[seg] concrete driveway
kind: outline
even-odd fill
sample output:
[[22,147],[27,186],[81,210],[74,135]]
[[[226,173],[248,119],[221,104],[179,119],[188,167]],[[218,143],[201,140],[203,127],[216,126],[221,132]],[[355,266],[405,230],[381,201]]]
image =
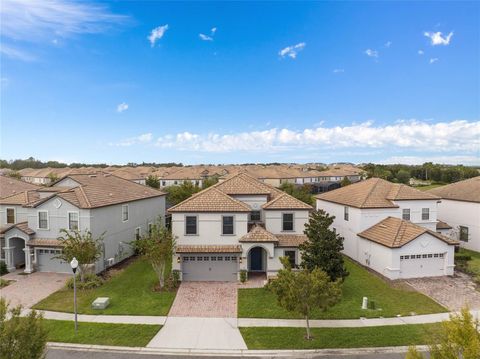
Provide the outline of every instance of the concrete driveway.
[[447,308],[452,311],[459,311],[463,306],[468,305],[471,310],[476,310],[480,309],[480,292],[476,288],[475,284],[468,275],[456,271],[453,277],[444,276],[446,277],[417,278],[405,280],[407,283],[418,291],[430,297]]
[[176,297],[169,313],[169,317],[193,317],[236,318],[237,314],[237,283],[229,282],[182,282],[178,290]]
[[5,287],[0,290],[0,296],[5,298],[9,301],[11,306],[22,305],[23,308],[29,308],[54,292],[63,287],[66,281],[71,276],[67,274],[56,273],[36,272],[26,275],[22,275],[23,271],[16,271],[3,276],[2,279],[11,280],[16,281]]

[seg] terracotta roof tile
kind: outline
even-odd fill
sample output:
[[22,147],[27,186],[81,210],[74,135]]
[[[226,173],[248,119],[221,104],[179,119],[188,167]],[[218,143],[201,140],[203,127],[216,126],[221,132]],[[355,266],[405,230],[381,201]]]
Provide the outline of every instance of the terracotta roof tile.
[[262,207],[263,209],[274,210],[279,210],[286,209],[313,210],[313,207],[309,205],[286,193],[283,193],[271,201],[266,203]]
[[241,253],[243,248],[239,245],[177,245],[175,249],[175,253]]
[[278,239],[278,246],[281,247],[297,247],[308,239],[306,235],[300,234],[277,234],[276,236]]
[[0,235],[4,235],[6,233],[10,230],[14,228],[16,228],[21,231],[28,235],[32,235],[36,232],[34,231],[28,227],[28,222],[21,222],[19,223],[7,225],[1,228],[0,229]]
[[0,198],[4,198],[23,192],[30,190],[35,190],[40,187],[11,177],[5,176],[0,176]]
[[444,222],[440,220],[438,220],[436,225],[436,229],[438,230],[445,229],[452,229],[452,227],[445,222]]
[[28,241],[25,243],[29,246],[46,247],[61,247],[64,245],[63,244],[60,240],[56,239],[48,239],[36,238]]
[[480,176],[479,176],[468,179],[432,189],[426,192],[431,194],[436,195],[444,199],[448,199],[455,200],[480,203]]
[[259,225],[256,225],[252,227],[250,231],[239,239],[239,242],[278,242],[278,238],[275,235],[268,231],[263,227]]
[[373,226],[358,234],[361,237],[391,248],[397,248],[401,247],[417,238],[423,234],[427,233],[451,245],[459,244],[458,243],[444,236],[408,221],[393,217],[388,217]]

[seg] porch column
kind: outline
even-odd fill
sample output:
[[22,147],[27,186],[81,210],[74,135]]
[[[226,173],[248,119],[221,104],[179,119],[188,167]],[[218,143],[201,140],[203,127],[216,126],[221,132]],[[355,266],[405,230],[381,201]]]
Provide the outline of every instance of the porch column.
[[28,273],[29,274],[33,272],[32,259],[32,254],[29,246],[24,246],[26,247],[22,250],[25,252],[25,266],[24,273]]
[[8,247],[3,247],[5,255],[5,261],[7,268],[8,271],[11,272],[15,270],[16,269],[14,264],[13,255],[14,247],[6,246]]

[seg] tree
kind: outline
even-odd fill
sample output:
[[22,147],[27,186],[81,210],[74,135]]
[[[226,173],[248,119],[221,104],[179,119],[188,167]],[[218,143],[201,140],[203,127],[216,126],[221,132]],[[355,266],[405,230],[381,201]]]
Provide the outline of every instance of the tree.
[[7,173],[7,176],[13,178],[20,180],[21,180],[21,174],[18,172],[16,171],[12,171]]
[[149,175],[146,180],[146,185],[156,189],[160,188],[160,182],[159,178],[155,175]]
[[303,315],[306,321],[306,338],[311,339],[309,319],[310,315],[313,310],[324,310],[336,304],[341,299],[341,284],[339,280],[334,282],[330,280],[329,276],[325,272],[318,268],[311,271],[304,269],[297,271],[292,271],[288,258],[282,256],[281,260],[284,268],[279,271],[276,279],[273,280],[269,286],[272,291],[277,295],[277,300],[280,306],[291,312],[295,312]]
[[341,184],[342,188],[343,187],[350,185],[352,183],[348,177],[346,176],[344,176],[340,184]]
[[399,170],[396,176],[396,180],[397,179],[399,183],[408,184],[411,176],[410,177],[410,172],[409,172],[406,170],[400,169],[402,170]]
[[[468,308],[464,307],[458,315],[454,314],[450,315],[450,320],[442,322],[440,332],[431,338],[432,343],[429,347],[430,355],[430,359],[454,359],[458,358],[469,359],[476,359],[480,358],[480,324],[478,319],[474,319]],[[407,354],[406,359],[423,359],[423,355],[419,354],[415,348],[411,348]]]
[[79,263],[79,273],[81,282],[84,282],[85,276],[88,266],[96,262],[101,256],[103,248],[103,233],[99,238],[94,238],[91,232],[87,230],[83,232],[77,229],[69,231],[65,229],[60,229],[61,236],[57,239],[63,243],[62,252],[54,257],[55,258],[60,259],[68,263],[75,257]]
[[307,185],[301,186],[301,187],[294,185],[296,184],[285,182],[287,183],[282,183],[279,188],[283,191],[300,200],[301,201],[310,205],[313,205],[314,203],[313,197],[311,193],[311,187]]
[[47,332],[43,324],[43,316],[34,310],[32,310],[25,316],[20,316],[21,311],[21,307],[9,309],[5,298],[0,297],[0,358],[5,359],[39,359],[44,357],[47,338]]
[[172,206],[177,204],[188,198],[201,190],[199,186],[195,185],[191,181],[187,181],[180,185],[169,186],[164,189],[167,193],[167,202]]
[[48,179],[49,177],[50,183],[52,183],[58,180],[58,175],[52,172],[51,172],[47,175]]
[[160,290],[164,288],[165,284],[165,279],[170,274],[171,268],[170,269],[173,253],[174,243],[175,241],[171,232],[163,226],[160,219],[151,228],[148,234],[133,242],[134,249],[147,260],[150,262],[159,280]]
[[203,180],[202,185],[202,189],[205,189],[217,183],[218,183],[219,177],[216,175],[207,178]]
[[311,271],[318,268],[326,272],[332,280],[342,279],[343,281],[349,274],[344,265],[344,261],[342,253],[344,238],[337,234],[335,229],[329,229],[335,218],[322,210],[318,210],[311,213],[309,221],[305,226],[304,234],[309,238],[303,243],[299,247],[302,254],[302,260],[301,267]]

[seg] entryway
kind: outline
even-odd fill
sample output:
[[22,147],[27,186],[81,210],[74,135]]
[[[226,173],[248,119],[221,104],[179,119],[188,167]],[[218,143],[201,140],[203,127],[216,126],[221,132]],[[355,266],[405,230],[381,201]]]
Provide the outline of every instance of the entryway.
[[261,247],[258,246],[256,247],[251,248],[248,254],[248,268],[249,272],[266,272],[267,270],[266,266],[267,258],[267,254],[265,249]]

